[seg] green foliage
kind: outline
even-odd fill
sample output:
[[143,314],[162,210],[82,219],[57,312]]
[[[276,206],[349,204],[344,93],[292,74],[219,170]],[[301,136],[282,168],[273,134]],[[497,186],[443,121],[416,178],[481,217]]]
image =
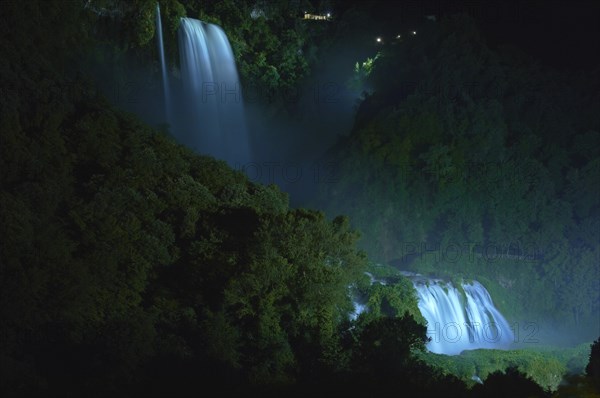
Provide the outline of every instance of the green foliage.
[[510,367],[503,371],[497,371],[489,375],[486,379],[483,385],[476,385],[473,390],[474,397],[520,397],[524,398],[537,397],[537,398],[550,397],[550,392],[544,390],[531,379],[514,367]]
[[[140,395],[154,394],[153,386],[180,385],[185,391],[200,376],[207,386],[234,379],[257,384],[287,383],[314,372],[338,369],[348,364],[349,352],[341,340],[352,308],[349,288],[363,273],[367,258],[354,247],[358,236],[345,216],[328,220],[322,212],[288,208],[288,197],[276,187],[253,184],[242,173],[231,170],[224,162],[196,155],[131,117],[114,109],[82,80],[68,81],[57,72],[72,55],[42,46],[25,64],[29,41],[1,41],[6,57],[0,64],[3,85],[12,95],[1,100],[0,195],[0,232],[4,238],[0,251],[2,383],[1,390],[17,396],[70,395],[129,395],[141,388]],[[141,2],[139,25],[132,29],[141,46],[148,39],[151,2]],[[130,12],[122,3],[90,2],[86,13]],[[36,29],[30,25],[32,38],[43,37],[57,17]],[[55,33],[59,38],[75,31],[76,17]],[[176,2],[161,2],[167,16],[181,11]],[[166,368],[195,370],[175,374]],[[153,370],[164,376],[153,382]],[[26,6],[39,11],[36,4]]]
[[[243,89],[252,102],[268,107],[273,114],[281,112],[285,114],[294,113],[289,101],[290,93],[297,93],[302,83],[318,63],[320,54],[327,45],[327,39],[324,33],[330,29],[328,24],[311,24],[301,20],[301,16],[305,6],[312,8],[311,4],[291,4],[287,2],[261,2],[241,0],[213,1],[198,1],[159,0],[163,30],[163,38],[167,61],[171,68],[177,69],[179,60],[178,45],[178,28],[182,17],[190,17],[221,26],[226,33],[233,50]],[[143,61],[146,67],[157,62],[155,22],[157,0],[90,0],[81,10],[88,21],[84,29],[97,45],[92,53],[94,57],[89,68],[110,70],[112,82],[103,77],[103,84],[110,83],[115,86],[145,87],[148,83],[142,75],[129,73],[125,70],[117,70],[117,65],[123,64],[132,55]],[[117,58],[119,62],[110,61]]]
[[556,391],[564,378],[570,375],[579,375],[584,373],[585,364],[588,360],[589,355],[589,344],[583,344],[573,348],[539,347],[516,350],[478,350],[466,351],[456,356],[449,356],[430,353],[422,353],[418,356],[429,364],[439,369],[444,373],[455,375],[472,387],[475,383],[472,377],[476,376],[483,380],[495,372],[502,371],[509,367],[514,367],[545,389]]
[[354,225],[362,232],[361,246],[373,260],[426,274],[461,276],[485,281],[500,309],[512,320],[544,318],[553,322],[552,327],[561,328],[574,323],[581,335],[572,337],[574,342],[592,338],[598,327],[599,293],[597,288],[600,196],[595,180],[600,179],[598,132],[600,120],[590,107],[597,107],[598,73],[589,73],[584,84],[573,76],[543,69],[528,61],[516,62],[489,49],[469,18],[455,17],[423,29],[415,39],[384,48],[372,65],[357,66],[357,73],[367,74],[374,91],[361,102],[352,136],[339,142],[328,159],[338,166],[339,182],[323,186],[321,198],[315,204],[325,209],[350,215]]
[[359,372],[370,372],[373,376],[385,379],[396,376],[412,361],[411,354],[415,351],[421,351],[425,349],[426,336],[426,326],[417,323],[407,312],[403,317],[379,317],[366,324],[361,331],[359,337],[359,345],[354,355],[355,368]]
[[352,293],[357,300],[365,302],[367,308],[365,312],[360,315],[359,322],[369,322],[382,317],[401,317],[408,313],[418,324],[425,325],[425,321],[418,308],[418,300],[416,292],[410,280],[402,275],[394,268],[386,265],[370,263],[366,272],[359,278],[353,286]]
[[[1,87],[8,93],[0,99],[0,234],[3,239],[0,249],[0,390],[3,396],[192,396],[216,387],[225,395],[265,391],[297,392],[315,380],[344,381],[354,396],[382,388],[397,392],[398,382],[414,395],[463,396],[467,393],[458,379],[437,372],[416,359],[425,342],[425,327],[416,319],[416,298],[408,281],[398,276],[394,286],[369,285],[377,299],[371,315],[348,321],[352,305],[349,286],[365,286],[366,255],[355,247],[359,236],[345,216],[329,219],[319,211],[289,208],[287,196],[275,187],[252,184],[242,173],[231,170],[224,162],[196,155],[130,116],[115,110],[81,79],[61,76],[69,62],[84,53],[84,42],[94,21],[109,16],[123,19],[123,48],[148,46],[151,39],[154,2],[147,1],[127,2],[98,0],[81,4],[70,2],[32,2],[3,4],[0,74]],[[174,34],[178,17],[208,12],[200,5],[219,12],[223,25],[247,23],[243,2],[201,3],[160,0],[168,32]],[[288,54],[278,61],[285,80],[272,79],[266,83],[291,84],[304,73],[303,61]],[[264,26],[256,32],[256,46],[265,46],[265,68],[276,68],[271,62],[279,39]],[[402,122],[426,127],[425,142],[440,135],[439,121],[431,114]],[[427,159],[443,164],[448,151],[441,147]],[[275,26],[284,26],[290,19],[269,14]],[[405,154],[409,154],[420,141],[405,142]],[[280,40],[302,40],[291,31]],[[277,9],[291,10],[287,2],[277,2]],[[581,138],[586,144],[594,135]]]
[[[90,99],[53,112],[52,122],[32,131],[29,121],[10,130],[10,165],[20,162],[18,153],[26,153],[30,170],[7,167],[2,180],[2,235],[10,237],[2,249],[2,326],[4,356],[22,370],[32,367],[31,361],[54,361],[44,350],[55,343],[47,337],[51,330],[64,350],[90,353],[67,361],[65,376],[81,366],[81,361],[92,354],[100,369],[82,367],[81,381],[112,378],[102,391],[121,388],[123,382],[131,382],[142,364],[157,355],[178,358],[204,358],[232,369],[243,369],[245,379],[260,384],[293,380],[300,370],[311,366],[336,367],[341,353],[340,331],[352,307],[348,287],[361,274],[367,259],[353,247],[358,237],[343,216],[330,221],[321,213],[303,209],[289,210],[286,196],[273,187],[257,186],[215,159],[198,157],[129,117],[114,111],[102,100]],[[64,382],[43,368],[11,376],[11,382],[36,382],[27,387],[53,390]],[[53,137],[34,141],[31,134]]]
[[354,69],[354,74],[350,80],[347,84],[350,89],[359,91],[363,92],[368,84],[370,75],[372,73],[375,62],[380,56],[380,52],[373,58],[368,57],[363,63],[356,62]]
[[315,54],[318,43],[318,33],[308,27],[301,19],[302,5],[285,2],[228,1],[206,2],[195,1],[185,3],[188,16],[220,25],[226,32],[235,56],[242,83],[256,101],[273,106],[277,111],[284,106],[283,101],[290,91],[297,90],[300,83],[309,74],[311,67],[315,65],[316,59],[309,54]]
[[149,0],[135,2],[134,7],[137,11],[134,18],[135,24],[134,28],[135,36],[135,43],[140,46],[146,46],[156,35],[154,18],[155,19],[156,2]]

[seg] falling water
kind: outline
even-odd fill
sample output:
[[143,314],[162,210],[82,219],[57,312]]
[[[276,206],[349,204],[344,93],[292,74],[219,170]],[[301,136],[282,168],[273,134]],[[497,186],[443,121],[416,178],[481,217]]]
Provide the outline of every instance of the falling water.
[[431,352],[452,355],[458,354],[462,351],[480,348],[507,348],[512,342],[514,337],[513,332],[506,320],[494,305],[488,291],[478,281],[462,284],[462,292],[450,283],[437,280],[412,280],[419,298],[418,305],[421,313],[428,323],[428,335],[431,339],[427,346]]
[[164,102],[165,110],[165,120],[169,125],[171,122],[171,110],[170,112],[171,104],[171,96],[169,86],[166,64],[165,58],[163,38],[161,17],[160,8],[159,4],[157,2],[156,9],[156,29],[157,33],[158,49],[160,57],[163,85]]
[[182,18],[179,30],[179,44],[181,73],[184,100],[182,104],[182,113],[178,125],[183,143],[200,152],[208,154],[227,161],[231,166],[236,167],[250,161],[250,154],[241,89],[234,57],[230,44],[225,33],[219,26],[188,18]]
[[[417,294],[419,310],[427,322],[427,334],[430,340],[427,346],[428,350],[435,353],[451,355],[458,355],[464,350],[469,350],[482,348],[497,349],[504,349],[510,346],[514,338],[514,333],[506,320],[493,304],[490,294],[483,285],[476,281],[461,284],[461,289],[456,288],[452,283],[436,279],[426,278],[417,274],[406,273],[405,276],[411,279]],[[363,312],[368,311],[368,307],[365,302],[355,300],[354,304],[355,308],[350,318],[355,319]],[[372,283],[389,284],[385,279],[378,279],[369,274]]]

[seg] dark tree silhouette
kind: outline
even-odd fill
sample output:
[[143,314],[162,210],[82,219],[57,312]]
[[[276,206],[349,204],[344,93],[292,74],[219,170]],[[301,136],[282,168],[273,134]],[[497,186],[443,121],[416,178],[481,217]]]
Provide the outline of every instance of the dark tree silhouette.
[[591,346],[591,350],[588,363],[586,367],[586,373],[589,378],[591,378],[593,384],[600,393],[600,336]]
[[487,377],[483,385],[476,385],[473,389],[473,396],[477,398],[479,397],[494,398],[537,398],[550,397],[551,393],[545,390],[536,383],[529,377],[514,367],[508,367],[505,372],[498,371],[491,374]]

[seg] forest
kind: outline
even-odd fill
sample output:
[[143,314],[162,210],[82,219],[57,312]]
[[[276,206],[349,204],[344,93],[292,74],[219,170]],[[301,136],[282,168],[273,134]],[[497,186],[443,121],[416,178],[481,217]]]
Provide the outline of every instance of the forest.
[[[305,129],[308,148],[334,124],[317,125],[305,100],[291,101],[319,72],[330,79],[343,58],[349,73],[339,86],[356,93],[346,130],[329,134],[313,159],[331,166],[327,183],[286,187],[253,179],[244,170],[182,145],[170,125],[158,117],[154,103],[135,100],[160,91],[160,70],[156,40],[156,0],[2,1],[0,8],[0,393],[6,397],[149,397],[337,394],[346,396],[555,397],[600,395],[600,112],[600,67],[575,71],[549,67],[515,47],[491,45],[478,21],[461,13],[432,21],[417,13],[405,17],[419,34],[396,34],[395,21],[382,19],[371,2],[226,0],[222,1],[159,0],[168,68],[178,70],[177,33],[180,19],[186,16],[221,26],[229,38],[245,93],[255,92],[253,110],[275,127],[254,137],[254,142],[283,142],[285,126],[296,124]],[[498,308],[518,331],[511,350],[473,350],[454,357],[427,352],[428,331],[412,283],[400,270],[457,282],[476,280],[486,285]],[[334,13],[331,22],[304,21],[304,13]],[[365,297],[369,311],[354,316],[357,295]],[[373,45],[374,29],[397,39]],[[369,276],[394,283],[373,283]]]
[[[524,54],[492,51],[488,48],[472,22],[459,16],[439,26],[421,28],[419,38],[396,48],[381,50],[370,69],[358,71],[373,89],[359,107],[354,130],[331,150],[331,158],[338,167],[339,183],[325,185],[316,206],[348,215],[363,234],[361,245],[374,260],[425,273],[485,280],[496,293],[501,309],[518,319],[544,319],[546,329],[568,328],[563,333],[581,339],[575,330],[597,332],[599,311],[598,268],[600,233],[599,187],[600,115],[597,111],[600,89],[598,70],[574,79],[567,73],[542,68]],[[400,76],[412,77],[408,86]]]

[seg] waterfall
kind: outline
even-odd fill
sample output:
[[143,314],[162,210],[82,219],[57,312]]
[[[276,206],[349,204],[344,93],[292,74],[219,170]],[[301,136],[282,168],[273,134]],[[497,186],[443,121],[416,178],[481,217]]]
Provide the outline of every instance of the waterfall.
[[183,100],[176,124],[180,141],[198,152],[208,154],[227,161],[233,168],[250,161],[250,152],[240,83],[232,49],[225,33],[219,26],[188,18],[182,18],[179,30],[179,44],[181,75],[181,82],[183,86]]
[[164,117],[166,122],[169,124],[171,123],[171,108],[170,104],[171,100],[170,95],[171,97],[169,86],[166,63],[165,58],[162,27],[160,7],[158,2],[156,5],[156,26],[158,46],[159,55],[160,57],[163,86],[164,101],[165,113]]
[[[436,279],[426,278],[421,275],[403,272],[403,275],[411,279],[417,294],[419,310],[427,322],[427,335],[431,339],[427,346],[428,350],[435,353],[451,355],[458,355],[464,350],[469,350],[482,348],[495,349],[504,349],[510,346],[514,338],[514,333],[507,321],[494,305],[490,295],[483,285],[476,281],[461,284],[460,289],[456,288],[452,283]],[[354,299],[354,310],[350,317],[353,321],[363,312],[368,311],[366,303]],[[371,279],[371,283],[390,284],[385,279],[375,278],[370,274],[366,273]]]
[[450,283],[438,280],[430,280],[414,279],[413,284],[417,292],[419,301],[418,305],[421,312],[428,324],[428,335],[431,339],[427,346],[431,352],[452,355],[458,355],[461,351],[482,348],[507,348],[512,342],[514,337],[513,332],[506,320],[494,305],[488,291],[478,281],[461,284],[462,292]]

